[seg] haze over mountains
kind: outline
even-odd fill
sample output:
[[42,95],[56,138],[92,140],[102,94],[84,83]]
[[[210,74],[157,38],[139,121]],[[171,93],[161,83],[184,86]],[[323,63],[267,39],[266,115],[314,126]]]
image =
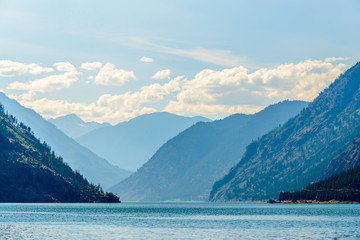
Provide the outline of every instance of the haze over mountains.
[[110,126],[112,126],[108,123],[86,122],[84,121],[75,114],[68,114],[70,115],[62,116],[62,117],[47,119],[67,135],[75,139],[76,138],[81,136],[98,128]]
[[317,181],[335,173],[354,166],[358,154],[357,150],[350,155],[346,150],[356,149],[360,127],[360,63],[357,63],[354,67],[350,68],[325,90],[305,109],[296,117],[290,120],[281,127],[275,129],[258,140],[249,145],[242,159],[226,176],[214,184],[210,197],[211,201],[231,201],[276,198],[281,191],[288,191],[299,190],[311,182]]
[[100,184],[105,190],[119,181],[119,179],[123,179],[130,175],[130,172],[112,165],[104,159],[99,157],[88,149],[80,145],[74,140],[66,135],[52,124],[43,118],[38,114],[32,110],[24,107],[14,100],[8,98],[5,94],[0,92],[0,103],[4,105],[6,110],[17,117],[22,122],[31,128],[34,132],[36,137],[40,138],[41,141],[46,141],[56,153],[62,156],[65,162],[69,164],[74,170],[78,170],[90,181],[96,184]]
[[114,126],[103,127],[92,131],[76,139],[79,143],[88,148],[100,156],[105,158],[111,163],[125,169],[132,170],[136,170],[149,160],[154,153],[168,140],[199,121],[208,122],[212,120],[202,117],[186,117],[164,112],[159,112],[155,113],[142,115],[125,122],[120,123]]
[[308,103],[300,101],[286,101],[270,106],[253,115],[237,114],[230,116],[222,120],[211,122],[200,122],[189,128],[167,142],[156,152],[154,156],[135,173],[128,178],[113,187],[110,190],[118,194],[124,201],[153,201],[176,200],[206,200],[210,192],[212,185],[216,180],[224,175],[238,161],[245,150],[246,145],[275,127],[283,123],[300,112]]

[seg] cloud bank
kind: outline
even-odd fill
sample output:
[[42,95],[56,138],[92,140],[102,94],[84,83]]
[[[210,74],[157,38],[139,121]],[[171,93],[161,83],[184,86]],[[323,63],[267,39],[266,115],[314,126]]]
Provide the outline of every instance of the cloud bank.
[[[46,117],[56,117],[71,113],[75,113],[85,120],[102,122],[107,121],[114,124],[145,113],[160,111],[166,111],[183,115],[203,115],[207,117],[237,113],[255,113],[270,104],[287,99],[311,101],[325,88],[341,74],[346,66],[337,62],[342,60],[338,58],[329,58],[323,61],[319,60],[308,60],[297,63],[282,64],[272,68],[261,68],[251,73],[245,67],[239,66],[218,71],[207,69],[202,70],[190,79],[181,76],[173,78],[164,83],[154,83],[140,87],[138,90],[125,92],[117,94],[103,93],[90,103],[72,102],[65,99],[53,100],[43,97],[39,99],[35,97],[34,92],[47,92],[69,87],[78,79],[80,73],[68,63],[59,63],[53,64],[58,71],[68,71],[62,74],[53,75],[26,83],[16,82],[9,84],[8,89],[15,89],[29,92],[18,95],[11,95],[22,104],[33,109]],[[135,73],[118,69],[112,64],[106,63],[99,71],[96,77],[88,84],[119,85],[131,79],[135,79]],[[170,77],[170,71],[162,70],[155,74],[156,78],[166,78]]]

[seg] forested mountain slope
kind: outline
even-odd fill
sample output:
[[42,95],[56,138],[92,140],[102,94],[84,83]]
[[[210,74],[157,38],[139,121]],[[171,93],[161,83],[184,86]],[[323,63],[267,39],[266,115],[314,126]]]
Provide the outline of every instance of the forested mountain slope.
[[100,187],[92,185],[77,172],[73,171],[68,165],[64,163],[61,157],[57,156],[48,144],[40,142],[34,135],[31,129],[22,123],[18,123],[17,119],[13,116],[5,113],[3,105],[0,105],[0,202],[119,202],[119,198],[112,194],[107,194],[103,193]]
[[339,201],[343,201],[360,202],[360,166],[350,169],[344,171],[338,174],[333,175],[327,179],[314,183],[310,184],[304,189],[300,191],[290,192],[280,192],[279,197],[279,201],[304,201],[308,200],[321,202],[326,201],[331,201],[335,200]]

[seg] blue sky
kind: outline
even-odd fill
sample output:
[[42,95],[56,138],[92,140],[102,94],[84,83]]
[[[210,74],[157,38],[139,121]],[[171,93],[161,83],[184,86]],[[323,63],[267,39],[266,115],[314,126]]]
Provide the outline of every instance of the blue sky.
[[312,100],[342,72],[358,61],[360,33],[360,2],[348,0],[339,1],[135,1],[32,1],[0,0],[0,89],[24,105],[35,110],[47,118],[76,113],[85,120],[104,121],[115,123],[126,120],[141,114],[157,111],[167,111],[186,116],[201,115],[215,119],[237,112],[253,113],[270,104],[286,99]]

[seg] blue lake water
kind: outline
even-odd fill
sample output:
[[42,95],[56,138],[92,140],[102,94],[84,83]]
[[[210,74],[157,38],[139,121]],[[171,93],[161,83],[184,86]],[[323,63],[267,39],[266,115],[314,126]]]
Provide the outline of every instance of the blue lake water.
[[303,204],[272,204],[250,203],[123,203],[119,204],[0,204],[0,239],[137,239],[360,239],[360,205],[354,204],[333,204],[329,205]]

